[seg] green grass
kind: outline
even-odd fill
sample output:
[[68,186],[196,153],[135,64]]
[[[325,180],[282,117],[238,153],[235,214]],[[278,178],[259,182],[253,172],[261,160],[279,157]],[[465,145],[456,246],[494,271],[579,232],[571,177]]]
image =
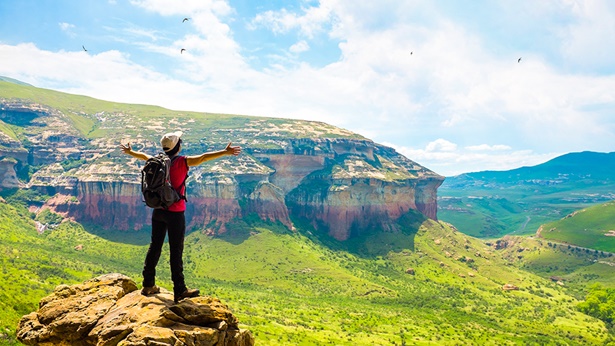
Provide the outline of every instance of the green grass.
[[534,234],[540,226],[546,223],[558,220],[571,212],[597,204],[605,198],[586,199],[570,200],[571,196],[586,195],[593,195],[606,196],[610,194],[612,185],[606,185],[576,190],[572,189],[564,191],[532,194],[514,189],[508,190],[463,190],[439,189],[438,210],[439,219],[454,224],[463,232],[469,235],[484,238],[497,238],[508,234],[521,235]]
[[[300,226],[297,232],[285,232],[275,225],[259,224],[251,227],[248,233],[232,230],[226,237],[212,238],[197,230],[186,236],[185,269],[188,284],[221,299],[231,307],[243,326],[253,332],[259,345],[299,344],[374,345],[410,344],[437,345],[472,344],[510,345],[521,344],[588,344],[604,342],[608,337],[604,324],[577,311],[578,296],[583,296],[580,283],[578,292],[522,269],[523,264],[508,259],[509,253],[495,251],[480,240],[466,236],[446,224],[409,217],[400,223],[411,228],[405,233],[387,233],[383,240],[366,247],[344,244],[324,244],[314,231]],[[0,277],[0,327],[13,339],[16,323],[21,316],[36,309],[37,302],[59,284],[73,284],[103,273],[122,272],[139,281],[142,262],[147,246],[141,241],[130,240],[143,237],[117,232],[95,230],[87,231],[79,224],[65,222],[53,231],[37,234],[30,214],[24,209],[0,203],[0,259],[3,263],[3,273]],[[171,289],[166,245],[158,269],[158,284]],[[519,291],[503,292],[500,286],[509,282],[520,287]],[[397,243],[410,244],[409,248],[386,249]],[[83,245],[83,251],[74,250],[76,245]],[[518,252],[510,248],[511,259]],[[414,269],[414,274],[405,273],[410,268]],[[546,243],[539,250],[546,251]]]
[[17,140],[17,136],[10,125],[7,124],[1,120],[0,121],[0,131],[10,137],[11,139],[16,140]]
[[583,247],[604,251],[615,252],[615,236],[606,236],[610,230],[615,235],[615,201],[601,204],[577,211],[562,219],[557,221],[548,223],[542,226],[541,236],[547,239]]
[[538,275],[546,279],[554,277],[563,278],[565,292],[581,300],[585,296],[588,286],[592,283],[600,283],[607,287],[615,287],[615,277],[612,272],[615,265],[615,255],[594,250],[588,251],[572,246],[534,237],[507,236],[499,240],[508,243],[507,247],[498,251],[503,258],[507,260],[509,264]]

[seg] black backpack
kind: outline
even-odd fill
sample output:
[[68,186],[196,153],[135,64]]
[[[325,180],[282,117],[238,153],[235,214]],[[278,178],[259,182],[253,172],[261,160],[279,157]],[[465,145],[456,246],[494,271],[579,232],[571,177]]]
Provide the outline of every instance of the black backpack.
[[[159,209],[168,209],[169,206],[181,199],[187,198],[172,187],[170,179],[170,168],[172,163],[177,157],[170,159],[165,153],[160,153],[147,160],[142,170],[141,188],[144,201],[148,207]],[[186,177],[180,187],[185,185]]]

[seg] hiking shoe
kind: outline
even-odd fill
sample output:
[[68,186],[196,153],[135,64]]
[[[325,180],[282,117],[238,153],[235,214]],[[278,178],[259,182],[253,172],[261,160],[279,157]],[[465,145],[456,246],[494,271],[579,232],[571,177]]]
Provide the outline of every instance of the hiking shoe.
[[141,294],[146,296],[159,293],[160,292],[160,288],[158,286],[154,285],[155,286],[147,287],[143,287],[141,291]]
[[176,304],[177,303],[183,299],[188,298],[194,297],[198,297],[200,292],[198,289],[186,289],[185,291],[178,296],[176,295],[174,300]]

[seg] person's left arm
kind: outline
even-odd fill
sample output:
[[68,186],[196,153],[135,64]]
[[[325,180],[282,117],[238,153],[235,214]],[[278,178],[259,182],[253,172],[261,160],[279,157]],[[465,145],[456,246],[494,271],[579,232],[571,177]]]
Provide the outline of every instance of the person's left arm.
[[242,148],[238,146],[231,146],[232,143],[229,143],[224,150],[215,151],[209,152],[204,153],[200,155],[191,156],[187,156],[186,159],[188,166],[196,166],[210,160],[213,160],[226,155],[232,155],[236,156],[240,154]]

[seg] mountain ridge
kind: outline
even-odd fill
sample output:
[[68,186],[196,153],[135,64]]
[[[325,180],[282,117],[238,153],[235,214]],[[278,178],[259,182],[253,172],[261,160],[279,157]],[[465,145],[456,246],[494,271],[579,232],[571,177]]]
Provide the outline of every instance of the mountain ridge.
[[605,152],[584,151],[567,153],[556,157],[543,163],[532,166],[525,166],[507,170],[499,171],[489,170],[463,173],[452,177],[447,177],[447,185],[452,184],[455,180],[464,178],[473,179],[501,179],[505,177],[515,177],[519,180],[525,179],[542,178],[548,177],[550,174],[552,178],[558,178],[560,173],[569,174],[596,174],[601,178],[612,178],[612,174],[608,174],[615,169],[615,152]]

